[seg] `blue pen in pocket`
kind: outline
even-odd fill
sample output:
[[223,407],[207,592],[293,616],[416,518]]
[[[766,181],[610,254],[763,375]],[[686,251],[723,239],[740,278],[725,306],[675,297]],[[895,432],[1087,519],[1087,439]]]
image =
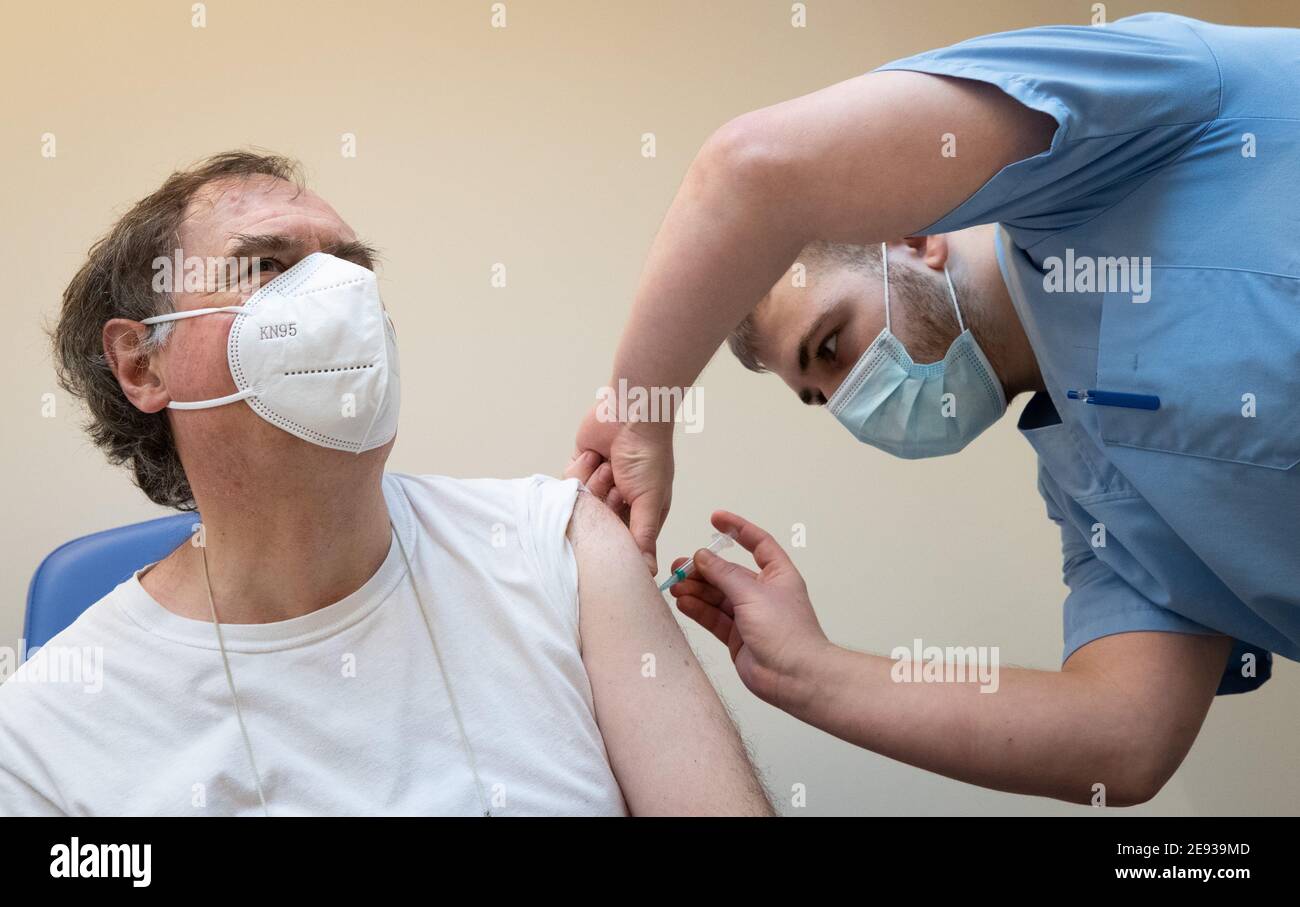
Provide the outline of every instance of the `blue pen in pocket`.
[[1080,400],[1090,404],[1148,410],[1158,410],[1160,406],[1159,396],[1098,390],[1094,389],[1085,390],[1067,390],[1068,399]]

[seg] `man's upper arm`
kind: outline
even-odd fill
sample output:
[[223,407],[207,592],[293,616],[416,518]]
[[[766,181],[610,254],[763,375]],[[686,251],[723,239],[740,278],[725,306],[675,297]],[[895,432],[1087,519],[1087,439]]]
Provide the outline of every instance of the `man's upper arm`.
[[621,521],[592,495],[580,491],[569,530],[578,565],[579,619],[583,658],[591,683],[597,719],[616,778],[632,814],[771,814],[771,808],[734,725],[647,572],[633,540]]

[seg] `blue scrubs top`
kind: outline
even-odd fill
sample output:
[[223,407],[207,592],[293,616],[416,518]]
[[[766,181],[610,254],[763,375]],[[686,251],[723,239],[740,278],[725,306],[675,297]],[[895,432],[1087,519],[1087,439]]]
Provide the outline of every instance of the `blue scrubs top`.
[[[991,83],[1059,124],[1048,151],[1005,167],[963,204],[920,233],[941,233],[998,222],[998,261],[1047,386],[1023,410],[1018,428],[1039,455],[1039,490],[1063,536],[1065,657],[1103,635],[1135,631],[1227,634],[1237,641],[1218,692],[1253,690],[1269,676],[1272,652],[1300,660],[1300,339],[1300,30],[1226,27],[1168,14],[1143,14],[1102,26],[1053,26],[989,35],[882,66]],[[1067,389],[1097,389],[1159,397],[1156,410],[1097,405],[1066,397]],[[1125,276],[1119,259],[1139,267]]]

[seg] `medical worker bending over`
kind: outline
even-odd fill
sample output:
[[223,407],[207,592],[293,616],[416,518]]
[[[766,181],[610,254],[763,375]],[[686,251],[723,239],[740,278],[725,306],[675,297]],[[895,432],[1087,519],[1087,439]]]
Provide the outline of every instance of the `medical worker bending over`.
[[[228,152],[172,176],[109,231],[67,289],[55,337],[61,380],[89,406],[91,435],[155,503],[202,512],[202,529],[193,540],[126,580],[26,662],[0,689],[0,813],[98,815],[485,814],[770,813],[770,807],[732,724],[653,584],[624,525],[573,479],[469,480],[384,473],[398,425],[399,373],[395,332],[378,293],[369,249],[322,199],[298,185],[295,166],[277,157]],[[235,285],[156,292],[154,262],[175,256],[256,262]],[[103,647],[102,689],[39,681],[48,660],[67,647]]]
[[[1098,27],[1052,26],[986,36],[904,59],[838,85],[736,119],[708,141],[687,176],[653,246],[615,362],[612,384],[667,388],[690,385],[724,338],[751,368],[774,371],[806,404],[823,405],[851,440],[905,459],[957,454],[1003,415],[1014,396],[1032,392],[1017,426],[1038,455],[1036,486],[1060,535],[1065,584],[1063,667],[1058,671],[1003,669],[996,692],[985,695],[975,683],[894,683],[893,660],[831,645],[818,627],[801,577],[771,535],[731,514],[714,517],[754,553],[759,572],[709,556],[696,559],[697,576],[672,588],[681,609],[727,642],[741,678],[756,694],[817,727],[885,755],[978,785],[1087,803],[1130,804],[1153,797],[1189,752],[1215,694],[1249,691],[1268,679],[1272,655],[1300,656],[1300,31],[1222,26],[1152,13]],[[592,414],[580,427],[576,448],[610,458],[596,469],[580,458],[572,473],[629,508],[633,532],[649,557],[672,490],[671,425],[602,422]],[[873,525],[892,520],[870,497],[876,451],[864,447],[860,474],[835,476],[826,488]],[[937,524],[914,542],[938,550],[963,543],[950,527]],[[885,607],[869,587],[846,606]],[[987,570],[1013,578],[1017,554]]]

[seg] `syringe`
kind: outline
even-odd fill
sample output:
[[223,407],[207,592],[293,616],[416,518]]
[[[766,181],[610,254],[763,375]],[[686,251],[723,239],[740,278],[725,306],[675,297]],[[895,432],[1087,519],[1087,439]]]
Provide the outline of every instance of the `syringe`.
[[[659,586],[659,591],[662,592],[689,576],[693,570],[695,556],[691,556]],[[716,533],[706,549],[715,554],[728,547],[736,540],[736,532],[732,530],[725,533]]]

